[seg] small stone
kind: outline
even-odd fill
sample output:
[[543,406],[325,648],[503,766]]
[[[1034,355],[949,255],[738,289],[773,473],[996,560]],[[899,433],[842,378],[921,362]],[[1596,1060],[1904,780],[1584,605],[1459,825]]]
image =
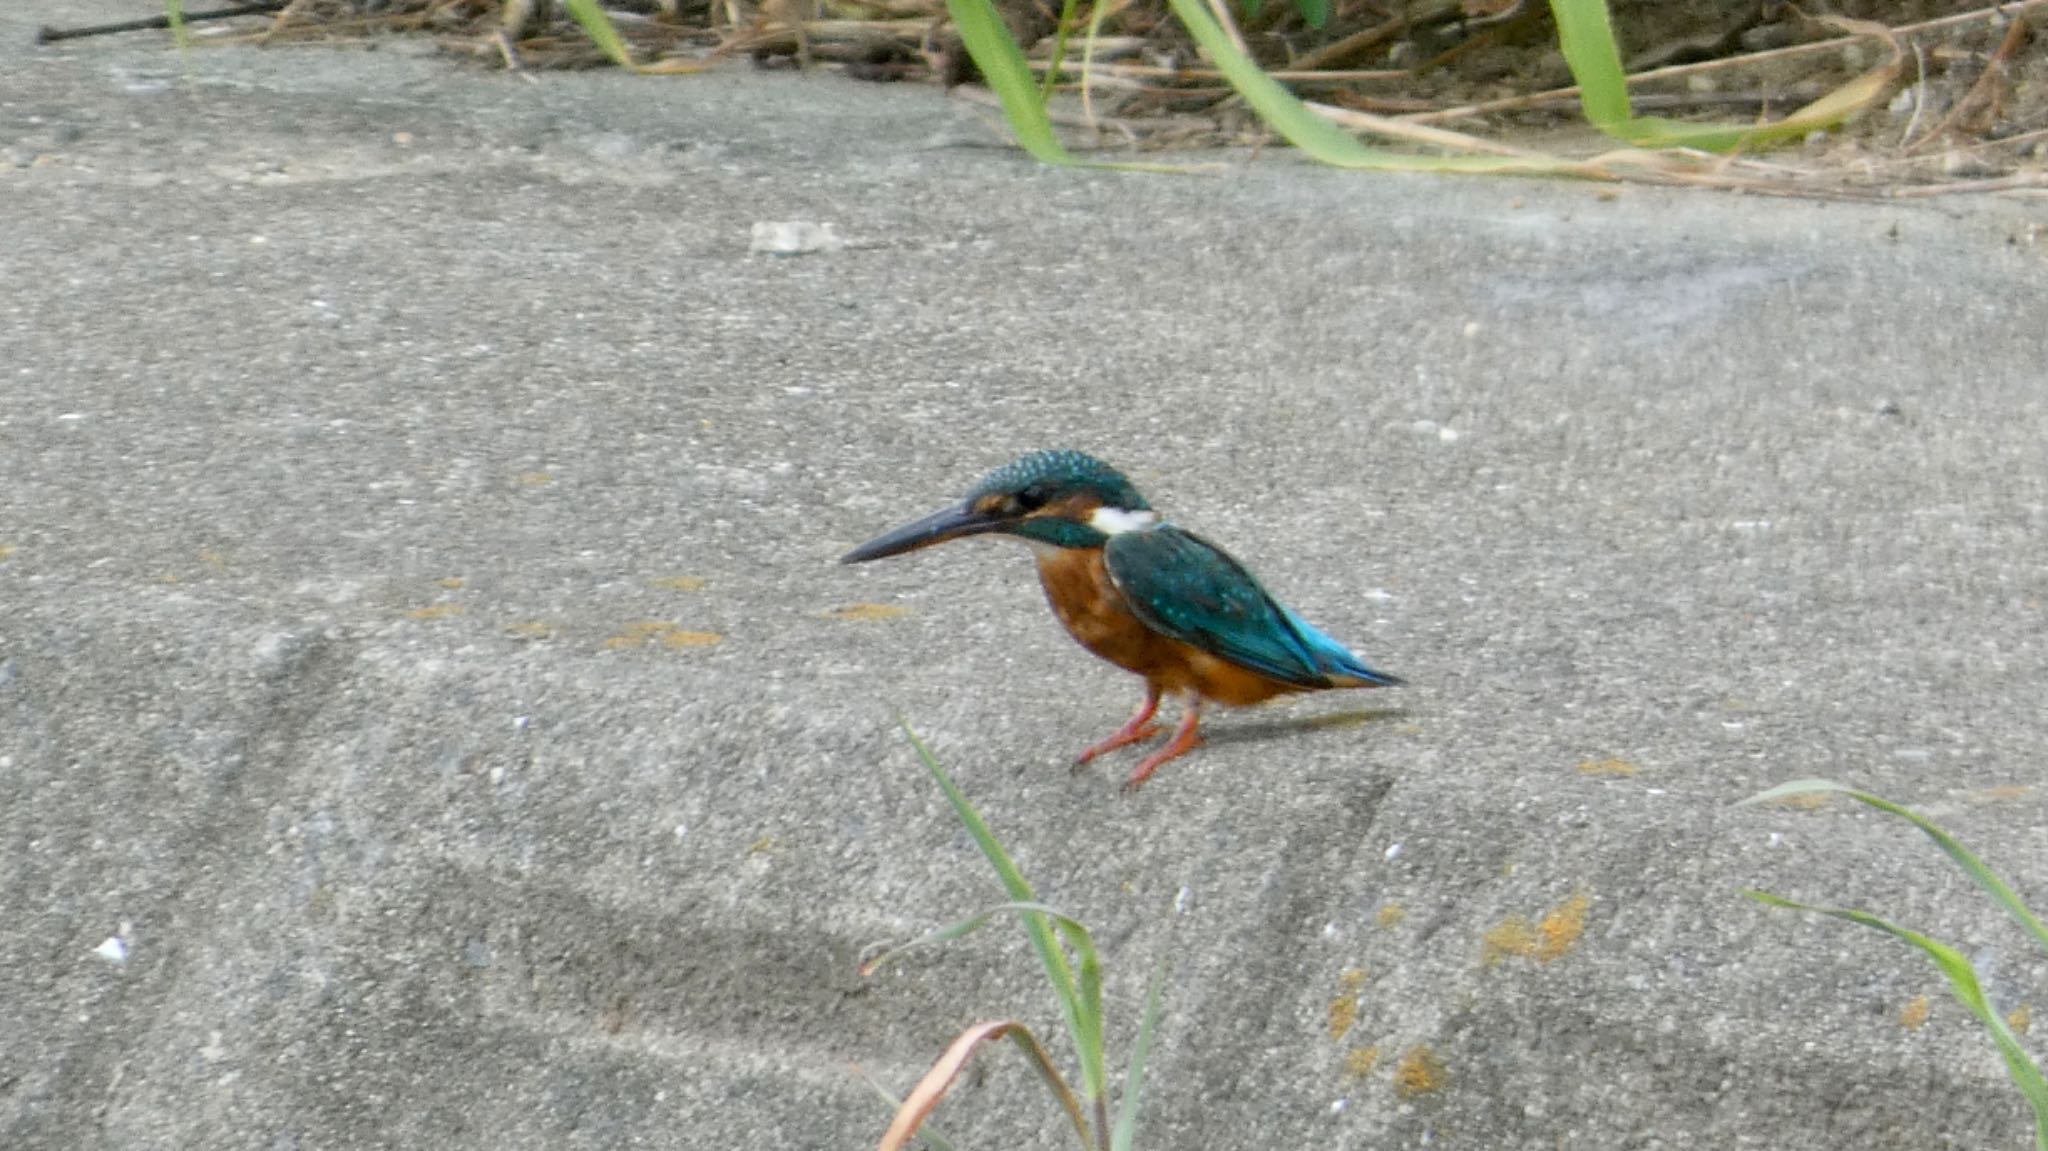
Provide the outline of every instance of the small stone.
[[803,221],[763,221],[752,224],[750,252],[778,255],[792,255],[839,251],[846,247],[846,241],[837,233],[835,224]]

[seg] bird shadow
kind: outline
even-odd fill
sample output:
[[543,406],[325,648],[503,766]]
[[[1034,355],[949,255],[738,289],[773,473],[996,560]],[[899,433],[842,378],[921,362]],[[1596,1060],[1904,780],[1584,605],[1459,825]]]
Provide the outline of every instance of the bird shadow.
[[1204,726],[1203,736],[1211,746],[1269,741],[1319,730],[1353,728],[1378,723],[1389,723],[1408,718],[1409,710],[1403,707],[1384,707],[1380,708],[1357,708],[1317,715],[1282,719],[1265,719],[1217,727]]

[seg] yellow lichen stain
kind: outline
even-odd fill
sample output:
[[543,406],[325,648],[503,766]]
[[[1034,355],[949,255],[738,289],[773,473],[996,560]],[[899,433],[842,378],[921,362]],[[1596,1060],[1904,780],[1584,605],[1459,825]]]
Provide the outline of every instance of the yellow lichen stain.
[[764,835],[749,844],[746,850],[748,855],[764,854],[768,853],[776,847],[777,841],[773,836]]
[[1327,1026],[1330,1037],[1333,1041],[1340,1041],[1356,1023],[1358,1014],[1358,1005],[1354,997],[1347,994],[1341,994],[1328,1003],[1328,1012]]
[[2035,790],[2032,785],[2004,785],[1973,790],[1966,793],[1966,798],[1973,802],[1987,803],[1996,802],[2006,802],[2024,798]]
[[1919,995],[1910,1000],[1899,1013],[1899,1024],[1909,1030],[1918,1030],[1926,1023],[1930,1012],[1930,1001],[1926,995]]
[[1590,896],[1580,891],[1545,914],[1538,924],[1539,942],[1535,958],[1541,963],[1548,963],[1564,955],[1573,948],[1583,933],[1586,915],[1590,905]]
[[1333,1041],[1340,1041],[1356,1023],[1358,1016],[1358,997],[1367,980],[1367,973],[1361,968],[1347,968],[1338,975],[1339,993],[1329,1002],[1327,1010],[1327,1024],[1330,1037]]
[[554,477],[550,473],[543,471],[530,471],[519,474],[516,478],[520,486],[533,487],[543,486],[552,482]]
[[0,561],[3,561],[14,555],[17,549],[11,545],[0,545]]
[[1527,918],[1518,914],[1511,916],[1486,932],[1482,939],[1481,967],[1492,968],[1502,960],[1512,956],[1530,956],[1536,950],[1536,933]]
[[1377,925],[1383,929],[1391,929],[1398,925],[1406,918],[1407,912],[1400,904],[1390,902],[1382,905],[1377,912],[1375,918]]
[[2014,1009],[2006,1018],[2007,1026],[2017,1035],[2023,1036],[2030,1033],[2032,1018],[2030,1005],[2022,1004]]
[[552,637],[555,632],[555,626],[544,621],[526,621],[508,625],[504,631],[512,637],[526,639],[544,639]]
[[450,590],[458,590],[466,586],[466,581],[463,577],[450,577],[439,578],[435,583],[442,588]]
[[714,646],[724,639],[720,633],[686,630],[671,622],[658,620],[642,620],[628,624],[623,630],[603,641],[607,649],[620,650],[656,644],[672,649]]
[[825,617],[845,621],[876,621],[902,617],[910,614],[909,609],[900,606],[869,603],[858,603],[832,609],[824,613]]
[[707,581],[702,578],[684,575],[662,577],[649,580],[649,586],[663,590],[683,592],[692,592],[700,590],[706,586]]
[[722,642],[724,637],[718,633],[676,629],[662,633],[659,638],[664,647],[675,649],[714,646]]
[[1369,1076],[1379,1060],[1380,1052],[1376,1045],[1352,1050],[1346,1054],[1344,1062],[1344,1077],[1351,1079],[1362,1079]]
[[1581,891],[1548,911],[1534,925],[1523,915],[1511,915],[1482,936],[1482,967],[1491,968],[1507,957],[1524,957],[1546,965],[1568,953],[1583,934],[1590,897]]
[[1615,758],[1583,761],[1576,765],[1576,769],[1579,773],[1592,776],[1635,776],[1639,770],[1637,766],[1627,761]]
[[450,617],[462,614],[465,610],[462,604],[444,603],[432,605],[407,612],[405,617],[415,620],[432,620]]
[[1417,1044],[1404,1053],[1396,1064],[1393,1083],[1396,1094],[1404,1099],[1441,1090],[1447,1080],[1447,1071],[1442,1062],[1424,1045]]
[[212,549],[203,549],[197,554],[201,564],[206,567],[209,572],[216,575],[224,574],[228,566],[228,559],[226,553]]

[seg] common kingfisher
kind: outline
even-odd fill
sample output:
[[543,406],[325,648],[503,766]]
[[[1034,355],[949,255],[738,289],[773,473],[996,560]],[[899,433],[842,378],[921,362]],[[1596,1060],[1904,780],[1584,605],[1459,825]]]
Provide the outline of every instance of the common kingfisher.
[[1091,653],[1146,679],[1145,701],[1127,724],[1077,757],[1077,767],[1111,750],[1149,739],[1160,731],[1152,721],[1163,694],[1181,698],[1184,712],[1168,743],[1142,760],[1123,783],[1127,792],[1141,786],[1161,765],[1198,747],[1200,709],[1207,700],[1239,707],[1295,692],[1398,685],[1404,681],[1370,666],[1272,598],[1243,565],[1215,545],[1163,521],[1126,477],[1102,461],[1076,450],[1035,451],[983,477],[960,503],[872,539],[841,557],[848,565],[893,556],[961,537],[992,533],[1018,537],[1032,548],[1049,605],[1070,634]]

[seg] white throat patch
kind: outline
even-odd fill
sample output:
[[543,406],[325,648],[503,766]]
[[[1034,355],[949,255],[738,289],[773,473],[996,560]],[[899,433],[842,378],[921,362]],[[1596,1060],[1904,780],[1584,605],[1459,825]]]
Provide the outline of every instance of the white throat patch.
[[1135,511],[1104,506],[1094,510],[1089,517],[1089,526],[1106,535],[1114,536],[1128,532],[1151,530],[1159,523],[1159,514],[1150,510]]

